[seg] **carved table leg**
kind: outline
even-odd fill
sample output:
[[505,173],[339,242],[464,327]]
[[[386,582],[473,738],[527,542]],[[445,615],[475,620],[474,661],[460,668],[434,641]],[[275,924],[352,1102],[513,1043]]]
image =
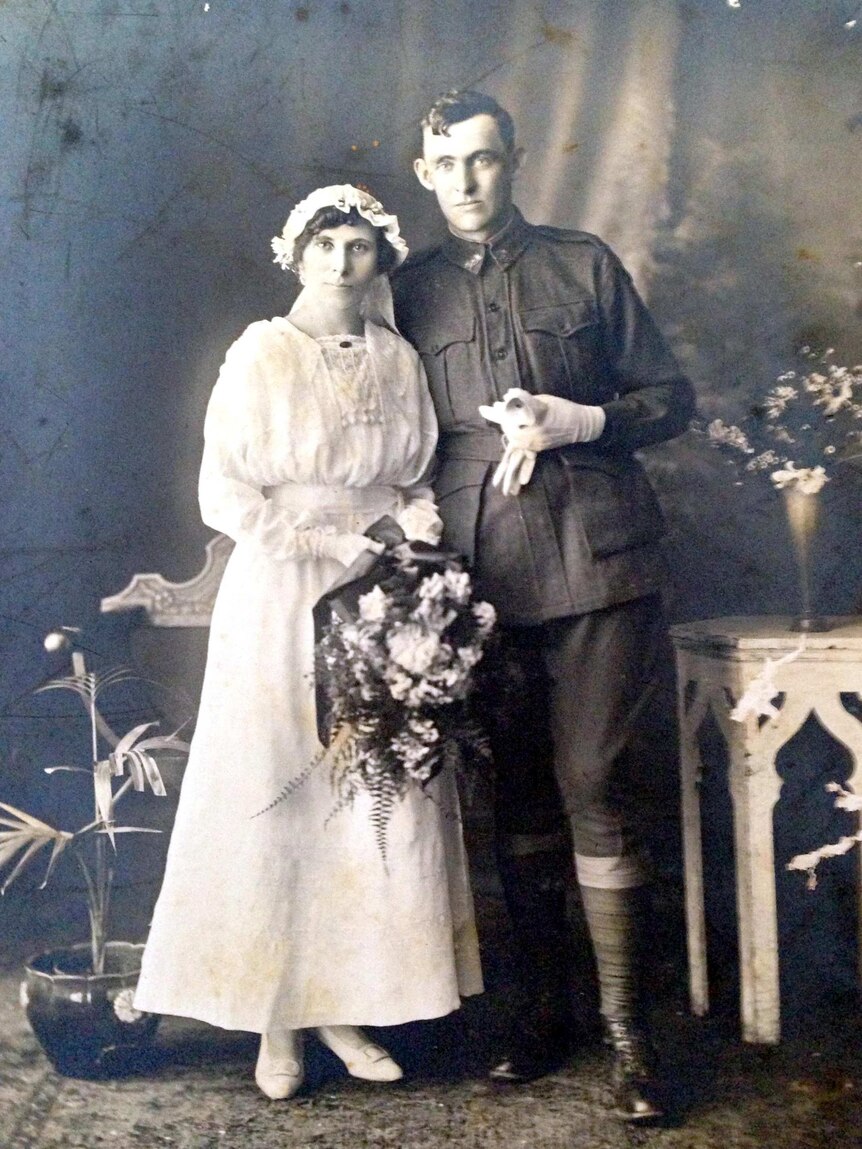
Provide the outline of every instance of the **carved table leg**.
[[678,708],[680,737],[681,805],[684,871],[684,882],[691,1009],[696,1016],[703,1016],[709,1009],[708,973],[707,964],[700,795],[700,786],[703,767],[698,746],[698,732],[707,707],[696,683],[694,696],[687,703],[688,673],[681,668]]
[[731,743],[730,789],[733,803],[741,995],[742,1034],[744,1041],[774,1043],[780,1038],[780,1009],[777,918],[772,815],[781,784],[774,770],[775,754],[758,752],[750,748],[743,730]]

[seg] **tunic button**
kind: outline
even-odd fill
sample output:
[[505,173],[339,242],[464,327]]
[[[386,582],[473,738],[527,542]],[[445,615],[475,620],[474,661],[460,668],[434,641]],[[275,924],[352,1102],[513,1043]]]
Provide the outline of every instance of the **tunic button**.
[[506,358],[508,353],[506,348],[499,348],[493,353],[496,360],[501,360]]
[[487,310],[491,312],[497,312],[499,309],[499,304],[495,301],[491,301],[487,306]]

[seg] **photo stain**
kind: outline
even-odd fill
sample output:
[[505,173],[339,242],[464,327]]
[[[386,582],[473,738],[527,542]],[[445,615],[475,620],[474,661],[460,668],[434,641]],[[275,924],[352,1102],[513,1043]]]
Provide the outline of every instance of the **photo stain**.
[[83,138],[83,131],[80,125],[71,118],[67,118],[60,126],[61,136],[61,142],[63,146],[70,147],[74,146],[80,143]]
[[39,96],[40,104],[48,100],[61,100],[68,90],[68,81],[55,75],[45,72],[41,77],[39,89]]
[[300,6],[295,11],[295,16],[298,21],[303,22],[308,22],[310,15],[310,8],[307,6]]
[[577,38],[575,33],[571,30],[556,26],[547,22],[543,22],[541,32],[543,39],[548,43],[570,46],[574,44]]

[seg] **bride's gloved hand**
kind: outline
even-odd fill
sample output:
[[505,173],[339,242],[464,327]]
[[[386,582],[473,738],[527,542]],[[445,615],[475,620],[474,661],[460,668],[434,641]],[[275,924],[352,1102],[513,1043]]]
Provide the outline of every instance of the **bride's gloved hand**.
[[318,554],[323,557],[331,558],[348,567],[365,551],[370,551],[376,554],[382,553],[385,549],[384,544],[375,541],[363,534],[344,532],[337,532],[330,534],[322,534],[319,540],[318,548]]
[[503,433],[504,453],[492,480],[506,494],[516,494],[531,479],[537,452],[575,443],[591,442],[599,438],[605,426],[605,414],[602,407],[582,404],[547,394],[533,395],[521,389],[513,388],[506,392],[503,398],[492,405],[481,405],[479,410],[483,417],[499,425]]

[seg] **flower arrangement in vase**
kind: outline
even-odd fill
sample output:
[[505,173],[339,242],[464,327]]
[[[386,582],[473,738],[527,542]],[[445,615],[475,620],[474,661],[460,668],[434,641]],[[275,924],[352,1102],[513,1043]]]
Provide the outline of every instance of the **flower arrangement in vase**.
[[[116,808],[129,792],[150,790],[157,797],[167,794],[154,752],[185,753],[189,746],[177,737],[148,734],[154,723],[142,723],[118,737],[99,710],[99,700],[106,691],[137,676],[122,667],[102,673],[88,670],[82,650],[71,649],[71,674],[50,679],[33,692],[68,691],[80,698],[86,714],[90,746],[90,764],[46,767],[48,775],[63,773],[82,775],[92,788],[92,816],[74,831],[58,828],[6,802],[0,801],[0,870],[7,868],[1,894],[46,850],[50,850],[41,889],[46,886],[61,858],[73,856],[83,878],[91,934],[87,942],[47,951],[28,960],[20,995],[35,1034],[58,1071],[75,1076],[98,1076],[108,1070],[108,1059],[123,1047],[128,1052],[146,1042],[154,1030],[158,1018],[135,1011],[132,1002],[142,946],[107,939],[118,834],[161,832],[153,828],[117,824]],[[46,637],[46,649],[54,651],[71,648],[74,628],[64,628]]]
[[812,611],[810,579],[811,545],[817,527],[820,493],[842,463],[862,464],[862,364],[850,368],[833,363],[834,350],[830,348],[820,353],[805,345],[799,352],[804,369],[787,371],[781,374],[740,423],[730,425],[720,418],[713,419],[702,429],[710,443],[732,457],[744,476],[767,476],[773,488],[783,495],[800,574],[801,612],[793,628],[800,631],[828,630],[828,623]]

